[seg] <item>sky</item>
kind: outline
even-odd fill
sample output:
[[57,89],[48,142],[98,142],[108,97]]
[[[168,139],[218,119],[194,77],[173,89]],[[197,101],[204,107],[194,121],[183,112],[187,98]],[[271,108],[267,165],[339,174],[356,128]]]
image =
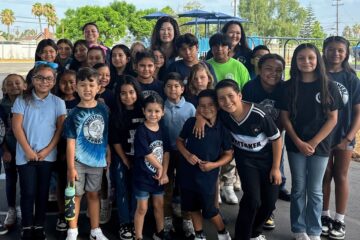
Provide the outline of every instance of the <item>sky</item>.
[[[114,1],[112,0],[63,0],[59,1],[49,0],[33,0],[0,0],[0,12],[2,9],[9,8],[15,12],[16,21],[10,28],[13,33],[17,29],[20,31],[31,28],[38,29],[37,20],[31,13],[31,7],[35,2],[48,3],[52,3],[55,7],[59,18],[64,17],[64,12],[69,8],[75,8],[87,5],[97,5],[104,6]],[[299,0],[300,4],[306,8],[311,2],[315,15],[320,22],[326,33],[331,34],[335,34],[336,11],[336,7],[332,5],[336,0]],[[358,13],[360,2],[359,0],[337,0],[344,5],[339,6],[339,33],[341,34],[343,27],[347,25],[352,25],[356,23],[360,23],[360,15]],[[124,0],[127,2],[135,5],[137,9],[156,8],[160,9],[168,5],[178,12],[182,12],[183,6],[190,0]],[[219,11],[233,16],[233,9],[232,4],[235,0],[196,0],[204,6],[203,10],[210,11]],[[0,30],[6,31],[6,26],[0,23]]]

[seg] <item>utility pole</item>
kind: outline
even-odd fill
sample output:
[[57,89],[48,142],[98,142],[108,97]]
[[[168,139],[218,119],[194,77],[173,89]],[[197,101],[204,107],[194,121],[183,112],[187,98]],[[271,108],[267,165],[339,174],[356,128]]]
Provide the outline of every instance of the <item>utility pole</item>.
[[237,2],[237,0],[233,0],[231,5],[233,5],[234,13],[234,17],[236,17],[236,12],[237,8],[236,10]]
[[338,37],[339,33],[339,6],[341,6],[345,4],[341,3],[341,0],[333,0],[333,2],[332,6],[335,6],[336,8],[336,34]]

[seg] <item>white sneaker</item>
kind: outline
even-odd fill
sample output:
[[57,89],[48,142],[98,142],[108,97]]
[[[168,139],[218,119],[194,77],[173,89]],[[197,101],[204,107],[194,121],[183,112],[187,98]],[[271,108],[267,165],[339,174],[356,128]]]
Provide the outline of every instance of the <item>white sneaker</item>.
[[310,235],[308,236],[310,240],[321,240],[320,236],[316,236]]
[[172,203],[173,214],[177,217],[180,218],[182,217],[181,204],[179,203]]
[[172,217],[165,217],[164,220],[164,232],[167,233],[175,232],[175,230],[173,225],[173,221]]
[[78,233],[78,229],[76,228],[72,229],[70,227],[67,231],[67,235],[66,240],[77,240]]
[[182,227],[184,232],[185,237],[187,237],[187,238],[193,235],[194,237],[195,233],[192,221],[191,220],[187,220],[183,219]]
[[17,213],[15,208],[9,208],[5,219],[4,221],[4,225],[7,227],[11,227],[16,223],[17,217]]
[[103,231],[99,228],[95,228],[97,229],[92,229],[90,235],[90,240],[108,240],[107,236],[106,238],[105,235],[101,232]]
[[240,191],[241,189],[241,184],[240,179],[238,173],[236,173],[236,180],[234,184],[234,190],[236,191]]
[[310,239],[306,233],[294,233],[294,236],[295,240],[310,240]]
[[230,236],[229,232],[227,232],[223,234],[218,234],[218,240],[231,240],[231,236]]
[[259,235],[259,236],[254,238],[250,238],[250,240],[266,240],[266,239],[265,235]]
[[221,192],[221,196],[225,199],[223,200],[228,204],[238,204],[238,199],[234,191],[233,186],[224,186]]
[[222,204],[221,191],[219,188],[218,199],[218,203],[221,204]]
[[206,240],[206,236],[203,232],[200,234],[195,234],[195,236],[194,240]]
[[105,199],[101,199],[100,202],[100,218],[99,222],[100,224],[104,224],[108,222],[110,220],[111,216],[111,205],[112,207],[110,200],[109,202],[109,198]]

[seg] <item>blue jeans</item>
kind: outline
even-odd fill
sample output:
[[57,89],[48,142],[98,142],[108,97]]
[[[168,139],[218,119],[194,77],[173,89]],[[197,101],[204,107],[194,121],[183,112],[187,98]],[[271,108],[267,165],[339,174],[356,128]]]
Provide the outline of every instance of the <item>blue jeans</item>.
[[[38,162],[32,162],[22,165],[18,166],[20,185],[20,202],[22,217],[22,227],[40,226],[44,227],[45,220],[46,214],[46,209],[49,191],[49,186],[51,173],[53,162],[40,161]],[[35,217],[34,214],[34,204],[35,206]]]
[[291,229],[293,233],[306,233],[309,235],[320,236],[322,230],[321,225],[321,214],[323,202],[322,183],[325,172],[328,162],[328,157],[315,155],[307,157],[300,153],[288,152],[288,157],[292,178],[291,201],[290,207]]
[[136,200],[133,193],[132,188],[131,172],[126,166],[118,155],[115,152],[112,157],[112,161],[110,167],[111,174],[112,178],[112,184],[114,184],[116,196],[116,201],[118,209],[118,216],[120,224],[128,224],[133,222],[135,212],[136,208]]

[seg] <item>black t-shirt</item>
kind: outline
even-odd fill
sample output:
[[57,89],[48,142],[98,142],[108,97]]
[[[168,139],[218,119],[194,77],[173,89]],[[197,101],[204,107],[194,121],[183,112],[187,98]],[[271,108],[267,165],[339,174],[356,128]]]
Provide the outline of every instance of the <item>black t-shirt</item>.
[[272,118],[276,123],[279,120],[280,110],[276,108],[275,109],[275,104],[281,100],[281,87],[282,81],[278,83],[271,93],[265,91],[261,84],[261,81],[259,76],[256,77],[256,78],[251,81],[247,82],[244,86],[242,90],[242,99],[249,102],[258,103]]
[[[136,130],[139,125],[144,122],[144,117],[143,113],[141,109],[135,109],[133,110],[125,110],[124,115],[121,119],[117,119],[117,114],[111,114],[110,123],[109,140],[110,144],[120,144],[126,155],[134,156],[134,139]],[[117,124],[116,121],[122,121],[122,124]]]
[[[218,119],[213,127],[205,126],[205,136],[201,139],[196,138],[192,132],[196,119],[195,117],[190,117],[185,123],[179,137],[185,140],[186,144],[186,149],[203,161],[216,162],[219,158],[222,152],[231,149],[231,137],[228,131]],[[204,172],[200,169],[198,164],[192,165],[183,157],[181,157],[179,176],[180,176],[180,184],[182,188],[209,194],[214,194],[216,189],[215,188],[219,172],[219,167],[208,172]]]
[[109,89],[105,88],[105,91],[96,95],[96,100],[100,101],[106,104],[106,105],[110,110],[111,112],[114,108],[115,98],[113,92]]
[[[336,73],[329,73],[330,79],[334,80],[339,89],[340,93],[344,106],[343,108],[339,110],[338,119],[336,129],[333,136],[333,145],[336,145],[340,143],[341,139],[345,138],[347,134],[351,128],[351,124],[354,117],[354,113],[353,109],[354,105],[360,104],[360,82],[356,75],[350,72],[341,71]],[[353,140],[352,145],[355,145],[355,140]]]
[[[176,72],[180,74],[185,84],[186,84],[190,75],[191,69],[191,67],[186,65],[184,61],[185,60],[179,60],[174,62],[170,65],[169,66],[166,71],[168,73],[172,72]],[[207,66],[214,79],[214,86],[217,82],[217,81],[214,69],[213,69],[212,65],[206,62],[201,62],[203,63]]]
[[223,123],[230,132],[232,136],[232,142],[234,147],[236,163],[238,167],[242,165],[259,168],[267,170],[271,169],[273,158],[273,154],[271,141],[278,139],[280,137],[280,133],[271,117],[257,104],[251,104],[250,110],[246,116],[241,122],[237,122],[230,114],[221,110],[218,112]]
[[[300,81],[298,85],[298,100],[296,104],[296,119],[290,119],[295,132],[300,139],[305,142],[311,140],[316,135],[327,120],[327,115],[323,113],[320,101],[320,90],[321,88],[320,81],[316,81],[307,83]],[[340,94],[334,82],[329,81],[329,93],[332,99],[331,103],[329,105],[329,110],[332,111],[336,110],[342,107],[342,103]],[[292,80],[290,79],[283,84],[282,96],[282,100],[279,104],[279,109],[286,111],[290,111],[289,105],[291,97],[289,93],[290,91],[290,84]],[[332,139],[332,134],[329,134],[323,141],[319,143],[315,150],[315,155],[323,156],[327,156],[329,155]],[[286,133],[285,143],[288,151],[299,152],[299,151],[294,143]]]
[[164,153],[169,151],[169,144],[167,136],[161,124],[159,130],[155,132],[147,128],[144,123],[139,125],[136,131],[134,141],[134,150],[135,155],[134,162],[134,174],[133,183],[135,188],[142,191],[153,192],[157,192],[165,190],[163,185],[159,185],[158,180],[154,179],[154,177],[156,174],[156,170],[145,158],[146,155],[153,153],[157,159],[162,165]]

